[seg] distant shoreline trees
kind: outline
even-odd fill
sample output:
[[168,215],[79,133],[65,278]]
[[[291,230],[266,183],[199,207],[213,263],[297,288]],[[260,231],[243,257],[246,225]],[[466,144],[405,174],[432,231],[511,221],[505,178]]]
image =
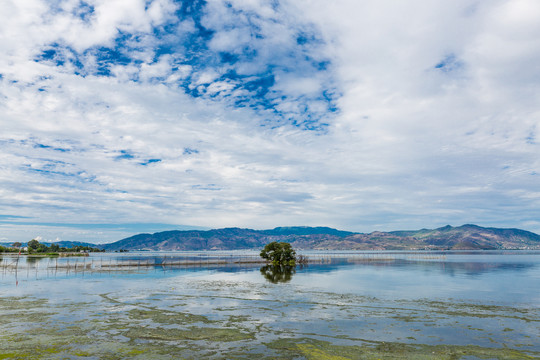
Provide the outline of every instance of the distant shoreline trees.
[[[41,243],[36,239],[32,239],[27,243],[25,254],[31,255],[32,254],[48,255],[53,255],[61,253],[88,252],[105,252],[102,250],[88,246],[75,246],[71,248],[61,247],[57,244],[54,243],[49,246],[45,244]],[[14,242],[11,247],[0,246],[0,253],[16,253],[21,251],[22,244],[19,242]]]
[[0,244],[0,253],[16,253],[20,251],[18,247],[9,247],[1,246]]

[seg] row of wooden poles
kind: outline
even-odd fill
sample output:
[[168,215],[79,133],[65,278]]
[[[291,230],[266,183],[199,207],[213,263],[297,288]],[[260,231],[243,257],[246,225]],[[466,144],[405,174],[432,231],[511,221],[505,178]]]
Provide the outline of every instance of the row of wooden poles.
[[[148,258],[142,257],[138,259],[123,260],[122,258],[97,258],[93,257],[71,258],[64,258],[59,263],[58,258],[43,258],[31,263],[21,261],[22,257],[4,257],[0,264],[0,268],[7,270],[14,270],[28,268],[36,269],[47,259],[44,269],[66,269],[80,271],[145,268],[152,267],[173,267],[219,265],[263,265],[268,263],[257,254],[228,255],[200,254],[191,256],[191,259],[180,259],[176,257]],[[431,260],[444,259],[444,255],[403,254],[397,255],[378,253],[342,253],[323,252],[316,254],[310,253],[307,257],[307,263],[318,264],[331,263],[335,260],[339,259],[354,263],[380,261],[393,261],[397,259],[416,260]]]

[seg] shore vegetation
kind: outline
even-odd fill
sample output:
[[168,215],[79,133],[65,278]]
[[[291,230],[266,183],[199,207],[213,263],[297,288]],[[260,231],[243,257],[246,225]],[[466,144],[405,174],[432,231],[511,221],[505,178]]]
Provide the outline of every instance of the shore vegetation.
[[101,252],[105,251],[100,249],[87,246],[80,246],[80,245],[69,248],[63,247],[57,244],[53,243],[49,245],[42,243],[35,239],[31,239],[25,247],[20,242],[16,242],[9,246],[0,246],[0,253],[18,253],[26,255],[56,256],[58,256],[64,253],[78,253]]

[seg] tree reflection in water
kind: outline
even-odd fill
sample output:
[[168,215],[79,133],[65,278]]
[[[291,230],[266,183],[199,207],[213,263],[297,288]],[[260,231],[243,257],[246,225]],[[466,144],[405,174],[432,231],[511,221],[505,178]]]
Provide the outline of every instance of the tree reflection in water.
[[267,265],[260,268],[261,274],[270,282],[275,284],[280,283],[284,283],[289,282],[292,278],[296,271],[295,266],[281,266]]
[[26,259],[26,263],[33,266],[37,263],[43,260],[44,258],[45,257],[41,257],[27,256]]

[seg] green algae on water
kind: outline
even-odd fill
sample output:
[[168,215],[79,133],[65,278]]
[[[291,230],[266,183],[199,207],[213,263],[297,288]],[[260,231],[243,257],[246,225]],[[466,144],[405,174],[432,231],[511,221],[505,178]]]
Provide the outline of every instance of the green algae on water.
[[540,356],[540,352],[527,352],[506,348],[489,348],[470,345],[465,346],[449,345],[431,345],[417,344],[413,345],[394,342],[367,342],[361,345],[353,345],[349,346],[335,345],[329,342],[309,338],[293,339],[288,338],[276,340],[267,344],[268,347],[276,350],[288,358],[301,357],[311,360],[321,360],[364,359],[368,360],[385,359],[408,360],[456,360],[469,358],[509,360],[535,359]]
[[160,327],[154,328],[147,327],[143,328],[138,327],[136,328],[131,328],[123,334],[133,340],[139,339],[169,341],[186,341],[193,340],[197,341],[202,340],[224,342],[230,342],[247,340],[251,340],[255,338],[254,333],[245,332],[232,328],[191,327],[186,329],[168,328],[164,328]]
[[188,313],[182,312],[177,312],[167,311],[156,309],[133,309],[126,312],[132,320],[143,320],[147,319],[160,324],[184,324],[201,322],[202,323],[208,323],[212,322],[206,317],[201,315],[196,315]]

